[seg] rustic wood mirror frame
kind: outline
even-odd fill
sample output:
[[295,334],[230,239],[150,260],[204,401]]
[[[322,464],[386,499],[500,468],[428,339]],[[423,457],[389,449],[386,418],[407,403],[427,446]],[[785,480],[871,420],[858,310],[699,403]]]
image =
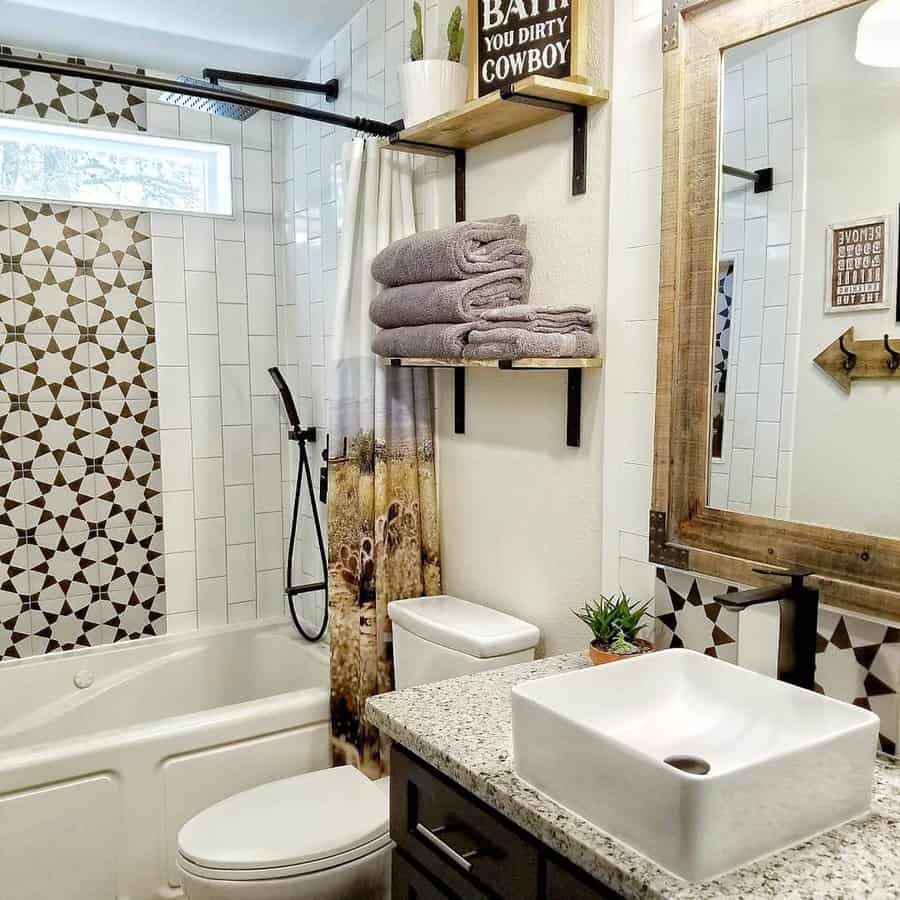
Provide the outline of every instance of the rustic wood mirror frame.
[[725,49],[859,3],[863,0],[663,0],[664,133],[661,266],[654,471],[650,525],[650,561],[744,584],[765,584],[770,580],[753,573],[755,565],[802,567],[815,572],[824,602],[831,606],[876,615],[900,616],[900,540],[713,509],[708,506],[709,413],[718,208],[720,56]]

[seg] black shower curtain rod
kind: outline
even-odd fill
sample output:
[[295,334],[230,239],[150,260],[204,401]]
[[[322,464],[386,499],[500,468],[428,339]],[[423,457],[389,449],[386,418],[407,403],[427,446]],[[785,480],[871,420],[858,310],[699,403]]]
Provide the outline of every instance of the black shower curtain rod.
[[[163,92],[169,92],[213,100],[228,101],[238,104],[367,133],[375,136],[388,137],[402,129],[402,122],[390,124],[362,117],[348,116],[214,86],[208,89],[203,86],[141,74],[134,74],[78,64],[4,54],[0,54],[0,67],[21,69],[61,76],[70,76]],[[244,73],[216,73],[210,70],[214,74],[238,76],[234,80],[253,79],[253,83],[287,87],[289,79],[269,79],[265,76],[249,76]],[[301,89],[307,83],[295,82],[295,89]]]

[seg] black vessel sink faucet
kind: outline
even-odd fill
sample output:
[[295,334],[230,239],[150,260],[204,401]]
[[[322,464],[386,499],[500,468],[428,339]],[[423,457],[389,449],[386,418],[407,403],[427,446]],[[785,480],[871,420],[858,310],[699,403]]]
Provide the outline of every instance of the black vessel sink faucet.
[[790,578],[790,584],[776,587],[754,589],[718,595],[714,599],[725,608],[739,612],[749,607],[766,603],[778,602],[780,609],[780,625],[778,655],[778,680],[815,691],[816,650],[819,590],[805,585],[805,579],[814,573],[803,570],[785,570],[753,569],[756,574]]

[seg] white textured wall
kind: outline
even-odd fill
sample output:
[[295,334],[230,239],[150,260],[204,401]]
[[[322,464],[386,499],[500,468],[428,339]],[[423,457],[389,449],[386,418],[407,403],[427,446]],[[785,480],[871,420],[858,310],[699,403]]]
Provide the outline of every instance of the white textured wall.
[[897,464],[897,448],[900,437],[900,395],[896,384],[880,381],[856,382],[848,395],[811,363],[814,357],[852,325],[857,340],[879,340],[888,332],[899,347],[895,292],[891,293],[892,309],[824,315],[822,302],[826,294],[826,227],[878,215],[892,215],[888,273],[892,282],[897,260],[897,204],[900,199],[900,179],[896,162],[898,138],[897,98],[900,94],[900,72],[895,69],[875,69],[857,64],[853,56],[856,26],[862,10],[858,7],[809,23],[809,83],[809,172],[805,286],[803,294],[793,500],[793,519],[897,537],[900,500],[900,471]]
[[[582,446],[576,450],[565,445],[566,376],[561,373],[467,372],[467,434],[454,435],[452,373],[437,374],[442,540],[446,591],[525,618],[540,627],[547,654],[583,647],[587,636],[569,610],[595,596],[601,585],[603,446],[603,375],[595,370],[584,373]],[[572,120],[568,117],[507,137],[468,153],[468,216],[474,218],[517,212],[529,226],[529,245],[535,258],[532,304],[584,303],[594,307],[602,337],[606,308],[610,111],[604,106],[589,113],[588,194],[571,197]],[[599,85],[610,83],[612,7],[607,1],[590,3],[590,76]]]

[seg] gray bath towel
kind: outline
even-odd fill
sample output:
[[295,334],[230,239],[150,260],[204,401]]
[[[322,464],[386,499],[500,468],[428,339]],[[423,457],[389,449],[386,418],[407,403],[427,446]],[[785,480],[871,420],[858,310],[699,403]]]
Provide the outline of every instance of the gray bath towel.
[[594,335],[584,331],[575,332],[570,334],[544,334],[516,328],[485,331],[472,331],[469,336],[469,342],[465,349],[465,358],[472,359],[568,358],[595,357],[599,351],[598,341]]
[[455,324],[435,324],[394,328],[381,330],[373,339],[372,351],[380,357],[427,357],[457,359],[462,357],[467,336],[472,328],[472,323],[459,323]]
[[527,298],[529,287],[529,277],[526,269],[516,269],[485,274],[461,281],[441,281],[384,288],[370,304],[370,317],[373,323],[383,328],[448,323],[461,323],[477,319],[484,311],[509,304],[520,306]]
[[494,220],[462,222],[449,227],[419,233],[392,243],[375,258],[372,264],[372,275],[381,285],[392,286],[440,281],[462,280],[476,275],[512,269],[530,269],[531,257],[524,243],[527,231],[516,215]]
[[533,306],[526,304],[507,305],[501,309],[486,310],[480,317],[488,322],[496,323],[509,327],[528,327],[529,323],[538,323],[549,326],[579,325],[591,328],[595,319],[590,307],[577,304],[549,306]]

